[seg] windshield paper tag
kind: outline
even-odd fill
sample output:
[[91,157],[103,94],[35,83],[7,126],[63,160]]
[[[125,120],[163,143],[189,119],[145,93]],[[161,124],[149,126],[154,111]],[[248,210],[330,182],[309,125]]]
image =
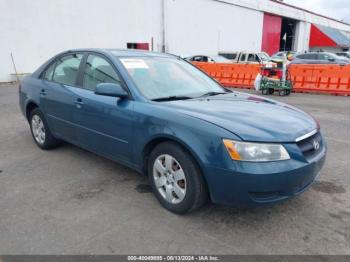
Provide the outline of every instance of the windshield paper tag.
[[138,69],[140,68],[147,69],[149,68],[145,62],[144,60],[140,59],[120,59],[122,63],[126,69]]

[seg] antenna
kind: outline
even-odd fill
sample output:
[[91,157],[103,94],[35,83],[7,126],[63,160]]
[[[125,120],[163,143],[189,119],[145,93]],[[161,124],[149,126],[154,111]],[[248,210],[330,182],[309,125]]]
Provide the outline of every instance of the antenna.
[[17,81],[17,83],[21,83],[20,82],[16,66],[14,60],[14,58],[12,52],[10,54],[11,58],[15,73]]

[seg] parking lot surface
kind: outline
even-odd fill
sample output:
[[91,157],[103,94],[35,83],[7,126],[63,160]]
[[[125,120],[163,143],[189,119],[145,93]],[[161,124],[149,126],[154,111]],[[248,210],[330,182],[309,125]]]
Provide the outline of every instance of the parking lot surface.
[[[15,84],[0,84],[0,91],[0,233],[0,254],[182,254],[350,254],[350,98],[323,95],[293,94],[289,97],[272,96],[276,99],[296,106],[310,113],[319,120],[327,139],[329,148],[327,161],[321,175],[312,188],[300,196],[289,201],[271,207],[247,210],[209,204],[197,212],[184,216],[175,215],[162,208],[150,191],[146,178],[127,168],[91,153],[68,144],[51,151],[42,151],[34,144],[26,121],[20,112],[18,104],[18,90]],[[255,92],[246,90],[240,90],[244,92]]]

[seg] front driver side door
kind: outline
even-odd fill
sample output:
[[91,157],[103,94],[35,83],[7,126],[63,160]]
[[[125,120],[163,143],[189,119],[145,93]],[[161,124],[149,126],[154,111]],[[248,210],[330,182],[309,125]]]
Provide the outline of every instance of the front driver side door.
[[127,99],[121,99],[114,97],[96,95],[94,92],[97,85],[101,83],[117,83],[122,85],[120,78],[112,64],[106,58],[96,54],[89,54],[83,70],[82,83],[82,88],[76,88],[76,94],[81,103],[75,108],[75,119],[78,126],[78,138],[81,145],[86,148],[109,158],[130,163],[131,149],[130,143],[132,138],[134,114],[133,107],[133,100]]

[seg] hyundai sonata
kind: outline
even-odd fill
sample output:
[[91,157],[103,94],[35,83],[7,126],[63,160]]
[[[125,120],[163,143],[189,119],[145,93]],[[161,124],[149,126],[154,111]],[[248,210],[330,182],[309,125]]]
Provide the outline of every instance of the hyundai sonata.
[[257,96],[237,92],[226,89],[194,66],[178,57],[166,54],[121,50],[82,49],[64,52],[50,59],[35,72],[23,80],[20,87],[20,104],[22,112],[27,119],[35,142],[42,149],[52,149],[63,140],[130,167],[148,176],[156,197],[165,208],[176,213],[184,213],[200,208],[208,199],[217,204],[252,206],[275,203],[295,196],[306,190],[313,182],[319,173],[325,161],[326,147],[318,122],[311,116],[292,106]]

